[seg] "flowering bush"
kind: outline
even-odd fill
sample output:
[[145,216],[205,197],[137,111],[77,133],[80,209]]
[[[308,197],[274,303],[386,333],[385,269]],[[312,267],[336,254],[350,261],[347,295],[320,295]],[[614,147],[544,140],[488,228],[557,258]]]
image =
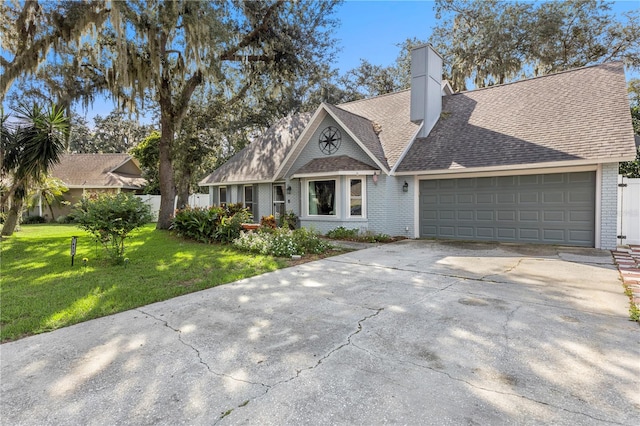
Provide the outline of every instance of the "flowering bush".
[[303,228],[292,231],[288,229],[281,228],[271,229],[267,232],[263,231],[255,232],[241,232],[240,236],[233,241],[233,244],[240,249],[262,254],[269,254],[280,257],[290,257],[295,254],[302,255],[308,253],[319,254],[328,250],[332,247],[322,240],[316,232]]

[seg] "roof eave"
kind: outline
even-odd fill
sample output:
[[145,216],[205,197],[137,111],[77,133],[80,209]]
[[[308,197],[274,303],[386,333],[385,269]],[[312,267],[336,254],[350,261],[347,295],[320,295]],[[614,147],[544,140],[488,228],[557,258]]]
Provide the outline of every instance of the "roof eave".
[[475,173],[502,171],[512,171],[515,175],[519,171],[523,170],[538,169],[563,168],[577,166],[591,166],[596,167],[601,164],[616,163],[629,161],[629,157],[615,157],[617,158],[597,159],[587,159],[564,161],[538,163],[520,164],[515,164],[495,166],[447,169],[427,170],[402,171],[396,172],[395,176],[416,176],[439,175],[447,175]]

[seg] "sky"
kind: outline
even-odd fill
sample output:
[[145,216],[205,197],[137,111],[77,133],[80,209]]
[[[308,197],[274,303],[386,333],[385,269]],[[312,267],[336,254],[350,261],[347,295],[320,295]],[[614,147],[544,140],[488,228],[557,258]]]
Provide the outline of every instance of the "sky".
[[[342,74],[358,66],[362,57],[374,65],[387,66],[393,64],[399,52],[398,44],[409,38],[427,40],[436,21],[433,1],[417,0],[347,0],[338,8],[336,16],[340,21],[340,25],[336,31],[335,35],[339,49],[337,61],[334,65]],[[99,114],[106,117],[113,109],[113,103],[103,98],[97,100],[86,112],[86,116],[91,126],[93,116]],[[613,6],[613,13],[620,14],[627,11],[640,9],[640,0],[616,0]],[[85,112],[79,110],[80,115]]]

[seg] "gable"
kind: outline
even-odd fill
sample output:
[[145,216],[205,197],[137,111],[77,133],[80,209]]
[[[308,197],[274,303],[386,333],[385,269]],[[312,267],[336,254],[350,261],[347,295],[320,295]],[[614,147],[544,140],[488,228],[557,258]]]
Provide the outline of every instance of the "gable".
[[[365,152],[345,129],[330,115],[326,114],[316,127],[305,136],[304,144],[296,157],[291,159],[290,165],[283,172],[282,177],[289,177],[297,173],[298,170],[314,160],[322,158],[324,166],[323,170],[328,171],[332,159],[336,161],[336,172],[341,158],[348,157],[377,170],[380,168],[371,157]],[[341,140],[339,148],[330,154],[323,153],[319,143],[320,137],[323,131],[329,127],[334,127],[340,132]]]
[[146,182],[141,176],[141,170],[129,154],[65,154],[60,157],[60,162],[52,167],[51,175],[61,180],[70,188],[115,188],[138,189],[143,187]]

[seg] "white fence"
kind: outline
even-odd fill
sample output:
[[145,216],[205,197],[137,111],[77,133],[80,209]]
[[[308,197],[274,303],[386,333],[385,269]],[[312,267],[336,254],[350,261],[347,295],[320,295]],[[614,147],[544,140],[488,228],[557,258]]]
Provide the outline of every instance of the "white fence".
[[[151,207],[151,211],[153,216],[153,221],[157,221],[159,213],[160,207],[160,203],[161,195],[137,195],[142,201]],[[209,194],[197,193],[189,196],[189,205],[192,207],[209,207]],[[177,198],[174,202],[174,209],[176,208]]]
[[640,244],[640,178],[631,179],[618,176],[618,182],[624,186],[618,186],[618,220],[617,235],[626,237],[622,239],[618,239],[618,244],[626,245],[629,244]]

